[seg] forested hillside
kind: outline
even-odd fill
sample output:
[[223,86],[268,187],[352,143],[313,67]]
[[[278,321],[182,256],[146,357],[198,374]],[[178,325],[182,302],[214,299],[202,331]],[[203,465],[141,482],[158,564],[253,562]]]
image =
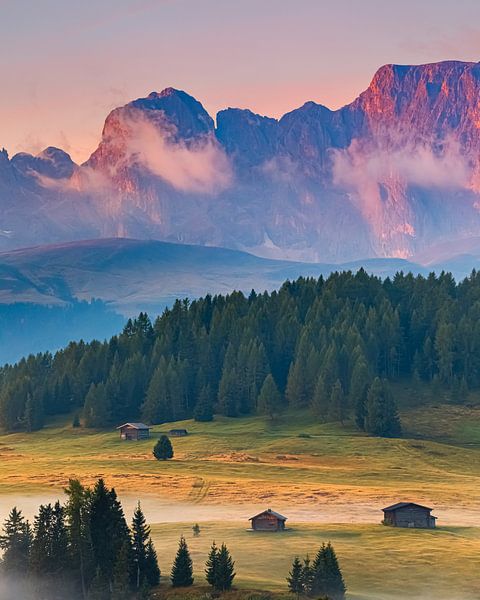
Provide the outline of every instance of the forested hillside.
[[73,343],[55,354],[38,354],[1,370],[0,425],[9,430],[40,428],[51,416],[77,411],[87,427],[108,427],[127,420],[141,419],[154,424],[193,416],[198,420],[210,420],[214,412],[233,417],[260,412],[272,417],[285,407],[310,407],[317,419],[339,421],[354,417],[359,427],[378,435],[399,435],[400,426],[387,381],[405,377],[430,382],[434,393],[438,385],[447,388],[453,401],[462,401],[469,389],[480,386],[480,276],[476,273],[457,285],[450,274],[425,277],[400,274],[382,281],[361,271],[332,274],[328,279],[302,279],[284,284],[278,292],[244,295],[240,293],[177,302],[152,324],[145,313],[127,324],[122,333],[107,342]]

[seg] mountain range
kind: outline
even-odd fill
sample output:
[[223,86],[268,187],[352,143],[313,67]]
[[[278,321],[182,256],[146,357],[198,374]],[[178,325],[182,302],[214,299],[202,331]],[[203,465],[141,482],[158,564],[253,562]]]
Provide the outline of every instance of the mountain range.
[[442,261],[458,254],[455,248],[480,235],[480,64],[452,61],[416,66],[385,65],[378,70],[368,88],[353,102],[336,111],[310,101],[278,120],[233,107],[219,112],[214,122],[201,103],[183,91],[168,88],[113,110],[107,117],[98,147],[84,164],[76,165],[65,151],[50,147],[36,156],[20,152],[10,158],[5,150],[0,153],[0,249],[4,251],[29,246],[116,237],[221,247],[248,252],[261,257],[329,264],[378,257],[412,259],[425,254],[431,263],[438,262],[434,248],[443,248]]

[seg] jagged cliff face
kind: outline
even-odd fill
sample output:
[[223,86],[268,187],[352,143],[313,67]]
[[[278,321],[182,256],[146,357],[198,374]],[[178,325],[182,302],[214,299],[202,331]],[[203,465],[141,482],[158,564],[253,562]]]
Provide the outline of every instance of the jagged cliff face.
[[[224,246],[249,250],[263,256],[319,261],[338,261],[375,256],[406,257],[440,242],[480,234],[480,63],[448,62],[419,66],[384,66],[376,73],[368,89],[352,103],[335,112],[312,101],[276,120],[239,109],[227,109],[217,114],[216,125],[200,103],[187,94],[170,88],[112,111],[106,120],[100,145],[85,164],[77,167],[63,151],[51,148],[36,157],[23,154],[9,158],[0,153],[0,246],[7,247],[88,237],[125,236]],[[27,221],[34,230],[20,226]]]

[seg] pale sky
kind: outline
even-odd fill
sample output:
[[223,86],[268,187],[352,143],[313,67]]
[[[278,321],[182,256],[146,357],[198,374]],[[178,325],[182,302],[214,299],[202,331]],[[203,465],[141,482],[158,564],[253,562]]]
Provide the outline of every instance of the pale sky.
[[218,110],[229,106],[249,108],[258,113],[278,117],[312,99],[333,109],[351,101],[367,87],[376,69],[386,63],[415,64],[450,59],[480,61],[480,1],[473,0],[100,0],[0,0],[0,149],[3,145],[11,155],[19,151],[37,152],[48,145],[63,147],[78,161],[85,160],[97,145],[105,117],[112,108],[169,86],[182,89],[195,96],[214,117]]

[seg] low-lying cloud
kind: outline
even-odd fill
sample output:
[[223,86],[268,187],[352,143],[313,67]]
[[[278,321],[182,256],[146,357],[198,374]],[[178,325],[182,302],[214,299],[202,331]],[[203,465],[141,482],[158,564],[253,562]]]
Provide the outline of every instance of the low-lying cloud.
[[435,145],[426,141],[412,142],[390,138],[386,144],[363,143],[355,139],[347,149],[332,151],[333,167],[333,183],[353,193],[360,203],[360,208],[364,214],[370,217],[383,211],[382,189],[391,191],[397,198],[406,192],[407,186],[415,186],[451,190],[471,187],[472,179],[472,170],[467,157],[462,153],[458,142],[452,139],[444,140],[440,148],[436,149]]
[[232,181],[232,170],[230,162],[225,153],[213,136],[204,136],[187,142],[181,139],[176,139],[174,133],[173,126],[160,127],[142,115],[138,115],[128,121],[129,135],[126,139],[127,159],[141,164],[152,173],[165,181],[179,191],[186,192],[208,194],[216,194],[228,188]]

